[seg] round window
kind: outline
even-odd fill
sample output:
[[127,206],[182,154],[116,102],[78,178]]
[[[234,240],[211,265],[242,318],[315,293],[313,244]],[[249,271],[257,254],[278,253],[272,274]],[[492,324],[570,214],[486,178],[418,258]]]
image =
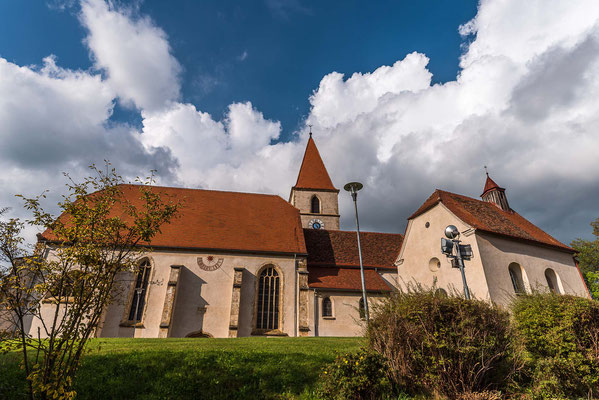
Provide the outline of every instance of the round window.
[[433,257],[429,262],[429,268],[432,272],[436,272],[440,270],[441,264],[439,259],[435,257]]

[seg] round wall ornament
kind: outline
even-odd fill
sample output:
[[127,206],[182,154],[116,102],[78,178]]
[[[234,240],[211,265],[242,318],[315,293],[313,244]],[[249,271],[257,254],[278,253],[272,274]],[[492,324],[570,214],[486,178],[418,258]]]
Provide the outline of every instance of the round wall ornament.
[[209,256],[205,257],[197,257],[197,263],[199,267],[203,270],[208,271],[213,271],[221,267],[222,264],[224,260],[223,258],[218,258],[218,259],[213,256]]

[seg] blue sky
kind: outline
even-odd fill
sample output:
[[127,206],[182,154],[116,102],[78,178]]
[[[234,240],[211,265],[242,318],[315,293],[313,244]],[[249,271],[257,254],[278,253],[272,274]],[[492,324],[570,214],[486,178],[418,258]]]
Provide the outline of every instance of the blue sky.
[[[355,72],[370,72],[382,65],[391,65],[406,54],[416,51],[425,53],[431,60],[427,68],[433,73],[433,82],[444,82],[455,79],[463,42],[456,28],[476,16],[477,1],[468,0],[450,1],[323,1],[301,2],[293,0],[225,1],[174,1],[147,0],[135,3],[139,14],[148,16],[167,33],[174,55],[184,68],[182,86],[183,101],[192,103],[219,119],[232,102],[250,101],[270,119],[281,121],[283,130],[282,140],[288,139],[290,133],[298,129],[309,112],[308,98],[325,74],[336,71],[349,75]],[[89,51],[82,42],[87,33],[77,19],[80,8],[76,2],[45,1],[5,1],[0,3],[0,56],[19,65],[41,64],[41,60],[49,54],[56,55],[61,66],[76,69],[92,69]],[[137,113],[117,106],[113,120],[138,121]]]
[[[599,4],[598,0],[352,1],[265,0],[261,1],[167,1],[50,0],[0,2],[0,175],[0,206],[11,206],[20,217],[25,215],[14,194],[36,195],[48,188],[50,205],[64,190],[63,170],[78,178],[88,175],[87,165],[109,159],[128,180],[157,169],[158,184],[278,194],[287,199],[300,165],[311,123],[319,150],[336,187],[357,179],[366,185],[361,195],[361,220],[368,231],[403,232],[408,218],[436,188],[479,198],[485,181],[484,165],[497,183],[506,188],[511,207],[560,240],[568,242],[576,237],[591,237],[590,222],[599,216],[599,101]],[[353,229],[350,197],[340,196],[341,229]]]

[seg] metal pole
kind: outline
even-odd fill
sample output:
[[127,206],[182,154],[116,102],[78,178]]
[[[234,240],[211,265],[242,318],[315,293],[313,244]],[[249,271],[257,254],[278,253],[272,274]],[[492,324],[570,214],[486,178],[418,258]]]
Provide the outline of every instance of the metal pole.
[[360,237],[359,223],[357,203],[357,192],[353,189],[351,193],[354,202],[355,210],[356,221],[357,233],[357,239],[359,255],[360,266],[361,278],[363,297],[364,307],[366,320],[368,324],[369,318],[369,309],[367,299],[367,294],[366,292],[365,281],[363,263],[362,257]]
[[462,278],[465,296],[466,300],[470,300],[470,295],[466,279],[463,259],[462,258],[459,246],[459,240],[453,240],[455,248],[456,253],[456,257],[461,274]]

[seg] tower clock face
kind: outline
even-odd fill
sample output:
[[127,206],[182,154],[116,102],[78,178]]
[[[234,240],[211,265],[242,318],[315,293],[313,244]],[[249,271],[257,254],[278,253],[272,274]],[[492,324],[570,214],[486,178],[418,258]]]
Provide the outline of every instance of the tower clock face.
[[324,229],[324,222],[319,219],[312,219],[309,223],[309,227],[315,229]]

